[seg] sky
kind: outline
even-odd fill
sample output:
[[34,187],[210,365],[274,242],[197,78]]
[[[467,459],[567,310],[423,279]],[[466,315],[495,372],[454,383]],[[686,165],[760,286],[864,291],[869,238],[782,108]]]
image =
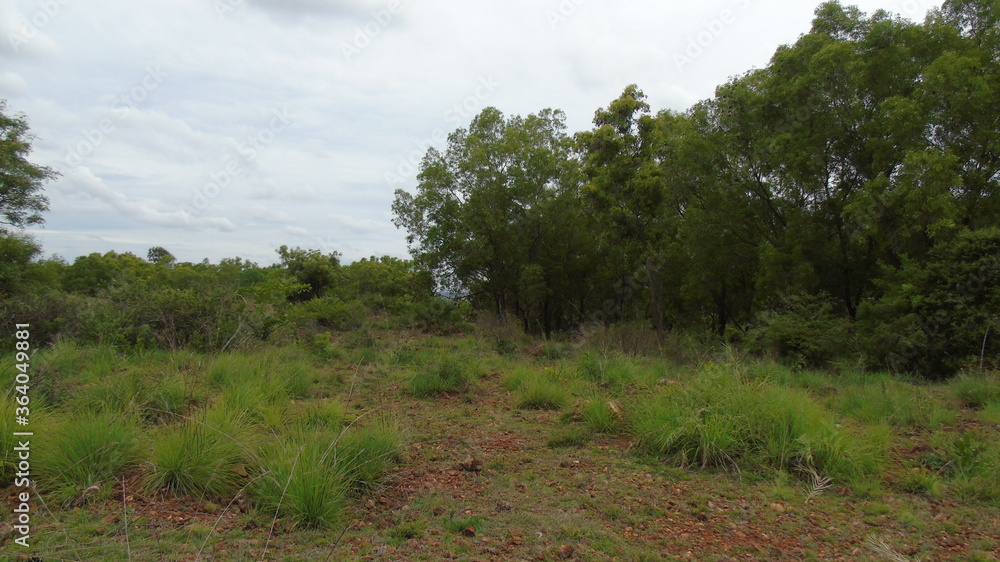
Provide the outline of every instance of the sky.
[[[420,160],[429,147],[444,148],[447,135],[490,105],[509,115],[528,115],[549,107],[565,111],[569,133],[591,128],[593,115],[634,82],[644,91],[654,112],[664,109],[681,111],[713,94],[715,87],[749,70],[766,66],[775,49],[807,32],[819,1],[705,0],[698,3],[656,0],[422,0],[100,0],[0,0],[0,99],[7,100],[7,113],[24,113],[35,136],[30,161],[61,173],[44,187],[51,204],[43,227],[28,229],[48,255],[69,260],[95,252],[129,251],[144,258],[150,247],[163,246],[183,262],[239,257],[265,265],[275,262],[280,245],[341,253],[345,263],[370,256],[408,257],[405,234],[392,224],[391,204],[396,189],[415,191]],[[861,0],[850,3],[869,13],[881,8],[918,22],[939,3],[922,0]]]

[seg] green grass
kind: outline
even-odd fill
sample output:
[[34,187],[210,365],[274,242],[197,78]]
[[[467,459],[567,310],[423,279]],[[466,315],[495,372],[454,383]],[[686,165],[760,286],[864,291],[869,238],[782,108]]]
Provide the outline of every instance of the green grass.
[[249,443],[247,422],[243,414],[229,410],[224,407],[215,407],[177,425],[161,428],[154,434],[153,447],[145,480],[146,489],[150,491],[160,490],[177,494],[185,494],[216,499],[229,499],[249,473],[245,465]]
[[466,391],[470,387],[472,378],[466,364],[454,358],[445,358],[414,375],[409,382],[409,390],[412,395],[419,398],[426,398],[444,394],[456,394]]
[[137,420],[127,415],[103,412],[91,415],[66,417],[45,430],[46,439],[39,441],[33,452],[33,468],[37,473],[42,489],[50,491],[58,502],[65,504],[81,498],[89,488],[95,486],[109,488],[118,479],[137,466],[141,458],[141,440]]
[[839,390],[834,402],[838,410],[865,423],[885,423],[898,427],[921,427],[935,429],[940,426],[954,423],[957,416],[955,410],[942,403],[928,389],[901,382],[884,379],[876,383],[859,386],[848,386]]
[[881,467],[888,436],[883,430],[869,431],[864,438],[838,429],[833,417],[806,392],[753,380],[744,380],[736,369],[710,365],[687,385],[669,388],[640,405],[632,418],[632,426],[637,435],[640,448],[672,459],[680,465],[704,468],[713,466],[740,470],[750,468],[794,469],[800,472],[816,471],[842,482],[852,482],[877,473]]
[[623,407],[619,402],[605,398],[606,397],[597,396],[588,401],[581,409],[581,414],[585,423],[592,431],[607,433],[614,433],[624,429],[625,423]]
[[328,528],[340,522],[348,502],[346,478],[343,470],[330,464],[328,454],[331,449],[331,435],[319,433],[302,440],[284,443],[267,448],[260,458],[260,465],[265,473],[254,482],[253,491],[256,505],[269,516],[285,518],[291,518],[295,525],[312,529]]
[[540,376],[525,381],[517,393],[516,407],[520,409],[539,410],[560,410],[568,403],[570,395],[563,385],[544,376]]
[[1000,376],[995,375],[991,376],[971,376],[966,374],[958,377],[952,381],[951,386],[956,396],[966,407],[978,409],[1000,406]]
[[397,424],[385,417],[377,417],[372,419],[364,420],[364,425],[350,427],[340,435],[332,452],[332,461],[344,475],[350,487],[355,490],[361,490],[375,485],[395,462],[400,460],[404,438]]

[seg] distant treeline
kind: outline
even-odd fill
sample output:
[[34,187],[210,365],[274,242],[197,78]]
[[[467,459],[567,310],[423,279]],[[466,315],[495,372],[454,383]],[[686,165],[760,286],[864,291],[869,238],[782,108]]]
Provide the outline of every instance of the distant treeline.
[[661,334],[674,329],[701,329],[813,365],[844,357],[860,357],[867,366],[945,377],[962,367],[996,362],[1000,345],[1000,195],[1000,3],[995,0],[949,0],[917,24],[883,11],[869,15],[831,1],[819,6],[810,32],[777,51],[767,67],[738,76],[718,88],[715,96],[681,113],[666,110],[653,114],[642,91],[633,84],[594,117],[594,129],[568,137],[562,112],[549,109],[521,118],[488,107],[467,127],[452,132],[445,150],[429,149],[422,163],[416,193],[398,191],[393,207],[397,226],[406,229],[414,259],[452,291],[467,296],[476,307],[516,316],[528,331],[549,334],[588,322],[646,321]]
[[8,234],[0,238],[0,319],[7,325],[29,322],[36,347],[59,338],[129,350],[190,348],[205,351],[237,350],[261,341],[296,338],[308,345],[317,342],[317,333],[363,331],[373,328],[414,327],[443,333],[464,328],[470,306],[435,296],[432,276],[409,261],[388,257],[365,259],[342,266],[339,255],[282,246],[277,251],[281,261],[265,268],[239,258],[223,260],[219,263],[180,263],[163,247],[150,248],[146,260],[129,253],[110,252],[79,257],[71,265],[59,259],[38,259],[42,249],[29,238]]

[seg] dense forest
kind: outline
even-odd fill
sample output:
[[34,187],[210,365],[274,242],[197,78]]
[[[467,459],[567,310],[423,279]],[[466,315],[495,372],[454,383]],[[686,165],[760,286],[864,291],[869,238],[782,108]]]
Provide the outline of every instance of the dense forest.
[[413,261],[384,257],[342,264],[339,255],[282,246],[277,264],[265,267],[237,258],[212,263],[178,263],[166,248],[152,248],[146,257],[110,252],[73,260],[41,259],[43,249],[19,229],[39,222],[47,204],[41,188],[56,172],[26,160],[31,149],[26,116],[2,116],[2,222],[10,227],[0,239],[0,315],[6,323],[29,322],[42,342],[66,338],[127,348],[226,350],[273,338],[305,338],[387,322],[444,332],[464,329],[474,310],[516,319],[525,332],[558,339],[584,326],[626,326],[655,333],[660,343],[681,332],[705,342],[722,341],[812,367],[844,360],[869,368],[944,378],[971,364],[996,366],[1000,342],[1000,4],[990,0],[949,0],[918,24],[882,11],[869,15],[832,1],[819,6],[811,31],[776,52],[768,65],[732,79],[709,98],[682,112],[652,109],[636,84],[595,113],[593,129],[569,136],[562,111],[549,109],[522,118],[488,108],[448,137],[447,148],[429,150],[421,165],[416,192],[397,191],[393,207],[396,225],[407,232]]

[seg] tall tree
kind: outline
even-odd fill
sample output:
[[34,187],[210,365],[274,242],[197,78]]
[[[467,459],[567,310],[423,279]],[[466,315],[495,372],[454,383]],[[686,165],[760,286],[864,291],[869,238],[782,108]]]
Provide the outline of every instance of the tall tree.
[[407,229],[411,252],[417,261],[431,269],[443,286],[456,293],[463,293],[501,313],[515,313],[529,329],[537,320],[547,333],[559,322],[573,294],[558,294],[555,289],[566,276],[575,276],[578,283],[586,277],[586,270],[577,265],[584,252],[571,247],[581,242],[578,213],[570,188],[575,177],[562,111],[545,110],[527,117],[514,116],[507,118],[495,108],[484,109],[467,128],[451,133],[445,153],[430,149],[422,162],[416,195],[398,190],[393,206],[396,226]]

